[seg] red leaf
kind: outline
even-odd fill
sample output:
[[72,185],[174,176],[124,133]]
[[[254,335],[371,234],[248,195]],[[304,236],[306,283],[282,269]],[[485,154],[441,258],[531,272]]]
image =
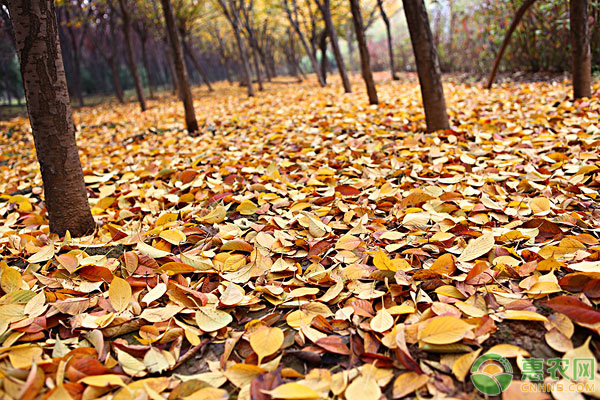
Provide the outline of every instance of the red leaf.
[[583,289],[584,292],[587,297],[592,299],[596,299],[600,298],[600,281],[599,279],[595,279],[586,283]]
[[545,303],[546,305],[556,311],[566,315],[572,320],[576,322],[588,324],[594,324],[600,322],[600,312],[582,302],[574,297],[562,295],[554,298]]
[[335,191],[340,193],[345,196],[356,196],[361,194],[360,190],[352,186],[348,185],[339,185],[335,187]]
[[314,344],[332,353],[344,355],[350,355],[350,350],[343,340],[340,336],[328,336],[320,339]]

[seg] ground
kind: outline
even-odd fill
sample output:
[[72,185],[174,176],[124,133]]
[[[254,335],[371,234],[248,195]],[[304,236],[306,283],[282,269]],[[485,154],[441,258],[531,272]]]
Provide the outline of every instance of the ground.
[[[0,122],[0,287],[0,371],[5,398],[58,398],[173,399],[274,399],[442,397],[483,397],[468,376],[476,357],[492,352],[510,360],[515,377],[503,398],[523,398],[520,383],[531,359],[597,359],[600,314],[595,305],[600,296],[599,189],[600,97],[572,102],[568,81],[505,82],[488,91],[479,83],[447,78],[444,83],[452,130],[426,134],[418,84],[413,74],[393,83],[383,72],[377,76],[380,106],[369,106],[359,76],[353,76],[354,94],[345,95],[335,82],[323,90],[312,81],[300,83],[276,82],[252,99],[245,96],[243,88],[219,82],[215,93],[194,89],[195,107],[202,131],[191,136],[184,130],[182,108],[176,98],[165,92],[143,114],[134,101],[123,106],[113,102],[76,110],[77,138],[97,231],[85,238],[60,238],[48,232],[41,179],[26,118]],[[591,377],[585,396],[599,397],[600,381]],[[556,398],[575,398],[582,393],[553,391]],[[553,377],[544,369],[546,382]]]

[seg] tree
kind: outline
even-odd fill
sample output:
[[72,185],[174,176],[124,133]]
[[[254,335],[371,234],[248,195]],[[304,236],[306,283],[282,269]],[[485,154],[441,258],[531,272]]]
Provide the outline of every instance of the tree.
[[161,0],[165,19],[166,28],[172,50],[177,78],[184,107],[186,126],[190,133],[198,131],[198,125],[195,114],[191,92],[184,61],[181,43],[179,38],[171,5],[169,0]]
[[46,206],[48,212],[51,231],[62,236],[68,231],[75,236],[80,236],[93,231],[95,223],[90,211],[83,174],[75,139],[75,128],[72,118],[66,79],[59,40],[55,6],[53,0],[11,0],[8,5],[15,35],[15,39],[25,91],[27,106],[42,176]]
[[492,86],[504,53],[509,43],[513,33],[527,10],[537,0],[526,0],[518,9],[506,33],[496,58],[491,72],[490,73],[486,87],[488,90]]
[[427,126],[427,130],[430,132],[449,128],[449,124],[441,79],[441,75],[437,52],[433,44],[433,39],[425,5],[423,0],[403,0],[403,4],[411,41],[415,58],[425,113]]
[[[298,13],[297,0],[282,0],[284,6],[289,20],[301,43],[311,63],[314,72],[317,76],[318,82],[321,87],[325,87],[326,83],[322,73],[321,72],[315,56],[311,50],[305,36],[300,28]],[[291,1],[291,7],[289,2],[289,1]]]
[[590,36],[588,20],[588,0],[570,0],[570,32],[572,51],[572,69],[573,93],[575,99],[586,97],[591,97],[591,61]]
[[332,17],[330,0],[315,0],[325,22],[326,27],[330,40],[339,73],[341,78],[345,93],[351,93],[351,87],[339,46],[337,34]]
[[128,64],[134,83],[139,104],[142,111],[146,111],[146,102],[140,78],[138,72],[135,58],[133,50],[131,30],[131,17],[128,8],[127,0],[118,0],[119,2],[123,23],[123,32],[125,41],[126,53]]
[[356,36],[359,49],[361,64],[361,73],[365,83],[370,104],[378,104],[379,102],[370,64],[370,60],[362,17],[359,0],[350,0],[351,11],[355,28]]
[[393,49],[393,44],[391,32],[391,26],[390,21],[385,10],[383,6],[383,0],[377,0],[377,4],[380,11],[380,14],[385,25],[386,29],[387,40],[388,50],[390,61],[390,69],[393,80],[399,80],[399,76],[396,74]]

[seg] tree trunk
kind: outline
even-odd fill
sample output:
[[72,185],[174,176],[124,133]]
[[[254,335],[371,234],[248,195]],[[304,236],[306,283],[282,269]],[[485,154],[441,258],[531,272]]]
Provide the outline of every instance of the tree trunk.
[[196,70],[202,78],[207,87],[210,93],[214,91],[211,85],[207,75],[205,71],[200,64],[194,54],[186,38],[182,35],[181,40],[183,46],[183,50],[188,56],[194,66]]
[[345,93],[351,93],[351,86],[344,63],[339,46],[337,33],[334,26],[331,13],[330,0],[323,0],[322,4],[320,0],[315,0],[321,12],[324,19],[332,47],[337,66],[344,89]]
[[370,104],[378,104],[378,98],[370,64],[370,59],[365,34],[363,21],[360,8],[359,0],[350,0],[351,11],[353,19],[359,49],[361,65],[361,71],[363,79],[365,83]]
[[167,60],[167,64],[173,87],[172,86],[172,91],[174,95],[176,95],[181,99],[179,84],[178,82],[173,59],[173,55],[167,37],[163,38],[165,55]]
[[326,84],[327,82],[328,61],[327,52],[327,31],[325,28],[319,37],[319,49],[321,53],[320,68],[321,74]]
[[107,59],[111,72],[115,94],[118,100],[121,104],[125,104],[123,92],[119,77],[114,54],[112,56]]
[[71,44],[73,57],[73,70],[74,74],[73,85],[73,91],[81,108],[84,104],[81,86],[81,62],[78,43],[75,33],[71,24],[70,15],[68,9],[68,5],[65,8],[65,13],[67,26],[67,30]]
[[393,80],[399,80],[399,77],[396,72],[395,67],[394,57],[393,50],[393,42],[391,32],[391,25],[388,17],[383,7],[383,0],[377,0],[378,7],[380,11],[380,14],[384,22],[386,28],[387,42],[389,56],[390,62],[390,69]]
[[259,92],[264,90],[262,79],[258,54],[256,47],[252,46],[251,47],[253,51],[253,60],[256,76],[257,78],[258,88]]
[[84,179],[75,138],[75,126],[72,118],[65,74],[58,35],[58,28],[54,0],[11,0],[8,5],[13,25],[27,102],[28,110],[43,182],[46,207],[49,215],[50,231],[63,236],[68,230],[72,236],[81,236],[92,232],[96,226],[90,211]]
[[151,78],[150,66],[147,55],[147,50],[146,46],[147,42],[147,38],[145,35],[144,37],[140,37],[141,45],[142,56],[142,60],[146,74],[147,81],[149,92],[149,96],[152,100],[155,97],[154,92],[154,83],[152,77]]
[[570,32],[572,52],[572,75],[574,99],[583,98],[589,98],[592,96],[591,87],[591,60],[590,35],[588,21],[588,0],[570,0]]
[[423,0],[403,0],[403,5],[415,58],[427,124],[427,130],[430,132],[449,128],[449,125],[445,101],[437,52],[433,44],[432,34],[425,5]]
[[165,19],[166,30],[171,45],[177,78],[179,84],[180,92],[184,107],[186,125],[188,132],[192,133],[198,131],[198,124],[196,119],[192,96],[185,66],[181,43],[179,38],[171,5],[170,0],[161,0]]
[[124,0],[118,0],[123,18],[123,30],[126,48],[126,54],[130,71],[135,85],[137,97],[142,111],[146,111],[146,103],[140,78],[138,73],[135,59],[132,45],[131,30],[131,22],[128,10]]
[[497,56],[494,62],[492,70],[490,73],[486,87],[489,90],[492,86],[499,68],[500,62],[507,47],[509,43],[513,33],[527,10],[536,0],[526,0],[518,9],[504,38]]
[[242,63],[242,67],[247,88],[249,97],[254,97],[254,90],[252,80],[251,72],[249,62],[247,49],[244,42],[239,29],[239,26],[234,26],[233,28],[235,37],[239,52]]

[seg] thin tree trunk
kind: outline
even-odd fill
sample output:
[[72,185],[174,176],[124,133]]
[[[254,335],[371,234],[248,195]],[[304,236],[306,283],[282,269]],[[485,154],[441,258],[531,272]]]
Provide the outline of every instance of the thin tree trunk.
[[253,54],[253,60],[256,76],[257,78],[258,88],[259,92],[264,90],[263,84],[260,67],[259,59],[256,48],[253,46],[251,46]]
[[181,99],[179,84],[178,82],[173,59],[174,58],[171,49],[168,42],[168,37],[163,38],[165,55],[167,60],[167,64],[172,82],[172,92],[176,95]]
[[592,96],[591,87],[591,61],[590,34],[588,22],[588,0],[570,0],[570,30],[572,53],[572,75],[574,99],[583,98],[589,98]]
[[125,104],[123,92],[119,77],[114,55],[107,59],[111,72],[115,94],[118,100],[121,104]]
[[403,5],[415,58],[427,124],[427,130],[431,132],[444,129],[448,129],[449,125],[445,101],[437,52],[433,44],[432,34],[425,5],[423,0],[403,0]]
[[328,59],[327,54],[327,30],[325,29],[320,36],[319,41],[319,48],[321,53],[320,70],[324,80],[327,84]]
[[368,50],[367,43],[363,26],[364,26],[360,8],[359,0],[350,0],[351,11],[353,18],[360,56],[362,77],[365,83],[370,104],[378,104],[379,102],[370,64],[370,58]]
[[383,7],[383,0],[377,0],[378,7],[380,11],[380,14],[384,22],[386,29],[387,40],[388,50],[390,62],[390,69],[393,80],[399,80],[399,77],[396,72],[395,65],[393,50],[393,42],[391,32],[391,25],[388,17]]
[[135,85],[137,97],[142,111],[146,111],[146,103],[140,78],[138,73],[135,59],[132,45],[131,30],[131,22],[128,10],[124,0],[119,0],[119,3],[123,19],[123,30],[126,47],[126,54],[130,71]]
[[65,13],[67,25],[67,30],[71,44],[73,57],[73,70],[74,74],[73,85],[73,91],[81,108],[84,104],[81,86],[81,62],[78,43],[73,27],[70,23],[70,14],[68,10],[68,5],[65,8]]
[[295,76],[298,82],[302,82],[303,78],[302,75],[302,71],[299,67],[296,54],[296,47],[294,39],[294,35],[291,27],[288,30],[288,40],[290,52],[290,59],[292,71],[292,75]]
[[351,93],[351,86],[344,63],[339,46],[337,33],[334,26],[331,14],[330,0],[323,0],[323,3],[319,0],[315,0],[321,12],[324,19],[332,47],[338,70],[344,89],[345,93]]
[[235,37],[239,52],[242,63],[242,69],[244,74],[245,82],[247,86],[248,94],[249,97],[254,97],[254,90],[249,62],[247,49],[244,42],[242,37],[238,25],[233,27]]
[[316,58],[309,45],[299,25],[297,18],[295,18],[297,11],[297,5],[296,0],[292,0],[293,10],[290,7],[288,0],[283,0],[284,7],[285,7],[288,18],[302,45],[311,63],[314,72],[317,76],[318,82],[321,87],[325,87],[326,83],[320,71]]
[[210,93],[214,91],[211,85],[207,75],[205,71],[200,64],[194,54],[186,38],[182,34],[181,39],[183,45],[183,49],[185,53],[192,62],[196,70],[202,78],[207,87]]
[[154,92],[154,85],[153,80],[151,77],[150,66],[147,55],[146,42],[147,44],[147,37],[140,37],[141,45],[142,56],[142,60],[146,74],[149,92],[149,96],[152,100],[155,97]]
[[504,38],[499,51],[494,62],[492,70],[490,73],[486,87],[487,89],[491,88],[494,82],[497,72],[504,53],[509,43],[513,33],[527,10],[536,0],[526,0],[518,9]]
[[164,15],[167,34],[171,45],[177,78],[179,84],[180,92],[184,107],[186,125],[188,132],[192,133],[198,131],[198,125],[195,114],[190,86],[188,81],[187,72],[185,67],[183,53],[172,10],[170,0],[161,0]]
[[81,236],[92,232],[96,225],[91,214],[75,137],[75,126],[72,118],[66,79],[58,36],[58,24],[53,0],[11,0],[8,5],[12,21],[25,91],[28,110],[43,182],[46,207],[49,215],[50,231],[63,236],[68,230],[72,236]]

